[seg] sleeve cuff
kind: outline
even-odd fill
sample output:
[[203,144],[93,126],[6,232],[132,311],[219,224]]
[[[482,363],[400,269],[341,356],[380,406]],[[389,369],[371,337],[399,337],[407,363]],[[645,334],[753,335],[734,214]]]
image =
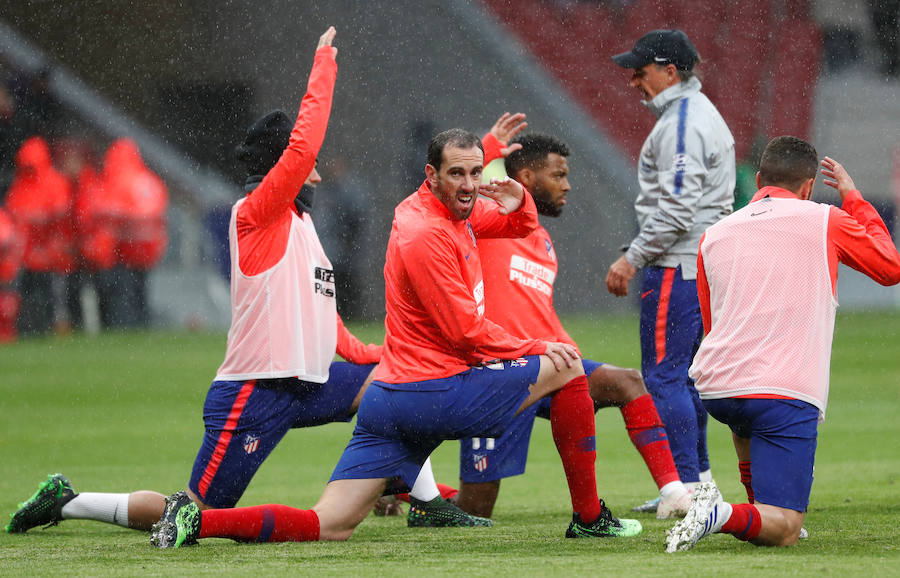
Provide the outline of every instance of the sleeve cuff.
[[482,140],[482,145],[484,149],[484,164],[485,166],[494,160],[502,157],[501,150],[505,145],[489,132],[485,134]]
[[624,255],[625,259],[636,269],[640,269],[643,267],[644,263],[639,254],[630,245]]
[[849,207],[859,202],[864,200],[859,190],[855,189],[846,194],[841,207],[844,211],[850,212]]

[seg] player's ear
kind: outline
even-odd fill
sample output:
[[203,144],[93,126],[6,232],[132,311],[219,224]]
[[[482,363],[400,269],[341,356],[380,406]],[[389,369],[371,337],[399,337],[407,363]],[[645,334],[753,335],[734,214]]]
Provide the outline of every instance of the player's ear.
[[667,74],[670,83],[675,82],[681,81],[679,76],[677,67],[673,64],[669,64],[666,66]]
[[530,191],[533,190],[533,186],[535,179],[535,172],[531,169],[526,167],[520,170],[513,178],[521,184]]
[[757,189],[762,189],[761,180],[760,172],[757,172],[756,175],[756,183]]
[[438,171],[435,167],[427,163],[425,169],[427,179],[430,185],[434,188],[437,184],[437,175]]
[[811,198],[815,182],[815,178],[808,179],[802,184],[798,193],[798,197],[802,200],[808,200]]

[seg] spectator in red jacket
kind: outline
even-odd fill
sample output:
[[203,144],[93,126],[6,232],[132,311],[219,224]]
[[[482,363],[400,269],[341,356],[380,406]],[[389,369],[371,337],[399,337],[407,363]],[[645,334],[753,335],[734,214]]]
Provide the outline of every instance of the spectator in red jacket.
[[73,194],[68,216],[68,226],[73,241],[74,269],[66,276],[65,299],[70,326],[76,330],[84,328],[84,317],[81,300],[83,289],[93,285],[102,324],[107,327],[109,314],[108,297],[101,289],[100,277],[112,270],[115,265],[115,242],[114,228],[104,221],[102,206],[104,201],[99,172],[91,142],[85,138],[75,137],[59,141],[55,149],[58,170],[70,181]]
[[24,335],[48,333],[53,327],[56,312],[54,285],[60,285],[57,294],[61,294],[62,275],[73,267],[73,253],[66,219],[71,200],[71,187],[67,179],[52,166],[49,146],[43,138],[34,135],[25,141],[16,156],[16,176],[6,196],[6,209],[25,237],[24,269],[20,291],[22,299],[17,325],[19,333]]
[[21,269],[24,247],[24,238],[13,221],[4,210],[0,208],[0,343],[6,343],[14,341],[16,337],[16,322],[20,305],[20,296],[15,286],[15,282]]
[[119,280],[125,297],[119,323],[127,327],[137,326],[144,327],[149,325],[150,317],[147,299],[147,274],[163,257],[167,244],[166,212],[168,207],[168,193],[162,180],[145,166],[135,143],[129,139],[119,139],[112,144],[105,156],[103,181],[104,195],[119,220],[116,229],[115,247],[121,274]]

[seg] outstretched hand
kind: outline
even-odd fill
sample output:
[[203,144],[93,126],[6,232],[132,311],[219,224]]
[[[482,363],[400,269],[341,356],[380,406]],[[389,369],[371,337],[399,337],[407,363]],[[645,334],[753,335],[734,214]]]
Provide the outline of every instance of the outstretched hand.
[[[490,132],[496,139],[505,145],[520,132],[527,127],[526,116],[524,113],[516,113],[512,114],[505,112],[495,123],[491,129]],[[520,144],[514,144],[514,145],[502,148],[500,152],[504,158],[511,153],[522,148]]]
[[482,183],[479,189],[479,194],[483,195],[497,202],[500,206],[499,214],[506,215],[515,211],[521,206],[524,196],[524,188],[516,181],[507,177],[502,179],[492,178],[489,184]]
[[323,47],[327,46],[331,46],[334,38],[336,34],[336,30],[334,26],[330,26],[322,35],[318,41],[317,50]]
[[825,178],[823,181],[825,185],[835,188],[838,192],[842,201],[849,192],[856,189],[855,185],[847,172],[841,164],[827,156],[821,161],[822,173]]

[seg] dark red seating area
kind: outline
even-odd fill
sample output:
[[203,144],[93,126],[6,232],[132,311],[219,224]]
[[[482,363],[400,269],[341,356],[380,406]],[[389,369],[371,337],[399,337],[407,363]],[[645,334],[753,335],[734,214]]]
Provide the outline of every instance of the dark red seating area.
[[735,136],[737,159],[747,158],[754,140],[788,133],[807,139],[811,128],[814,92],[821,54],[821,35],[809,15],[809,0],[786,0],[779,2],[747,0],[636,0],[623,7],[622,3],[539,0],[483,0],[487,7],[520,38],[547,70],[595,119],[628,156],[635,158],[655,119],[641,106],[638,91],[627,86],[631,72],[615,67],[609,56],[629,49],[640,35],[654,28],[681,28],[691,37],[703,59],[700,72],[705,92],[718,107]]

